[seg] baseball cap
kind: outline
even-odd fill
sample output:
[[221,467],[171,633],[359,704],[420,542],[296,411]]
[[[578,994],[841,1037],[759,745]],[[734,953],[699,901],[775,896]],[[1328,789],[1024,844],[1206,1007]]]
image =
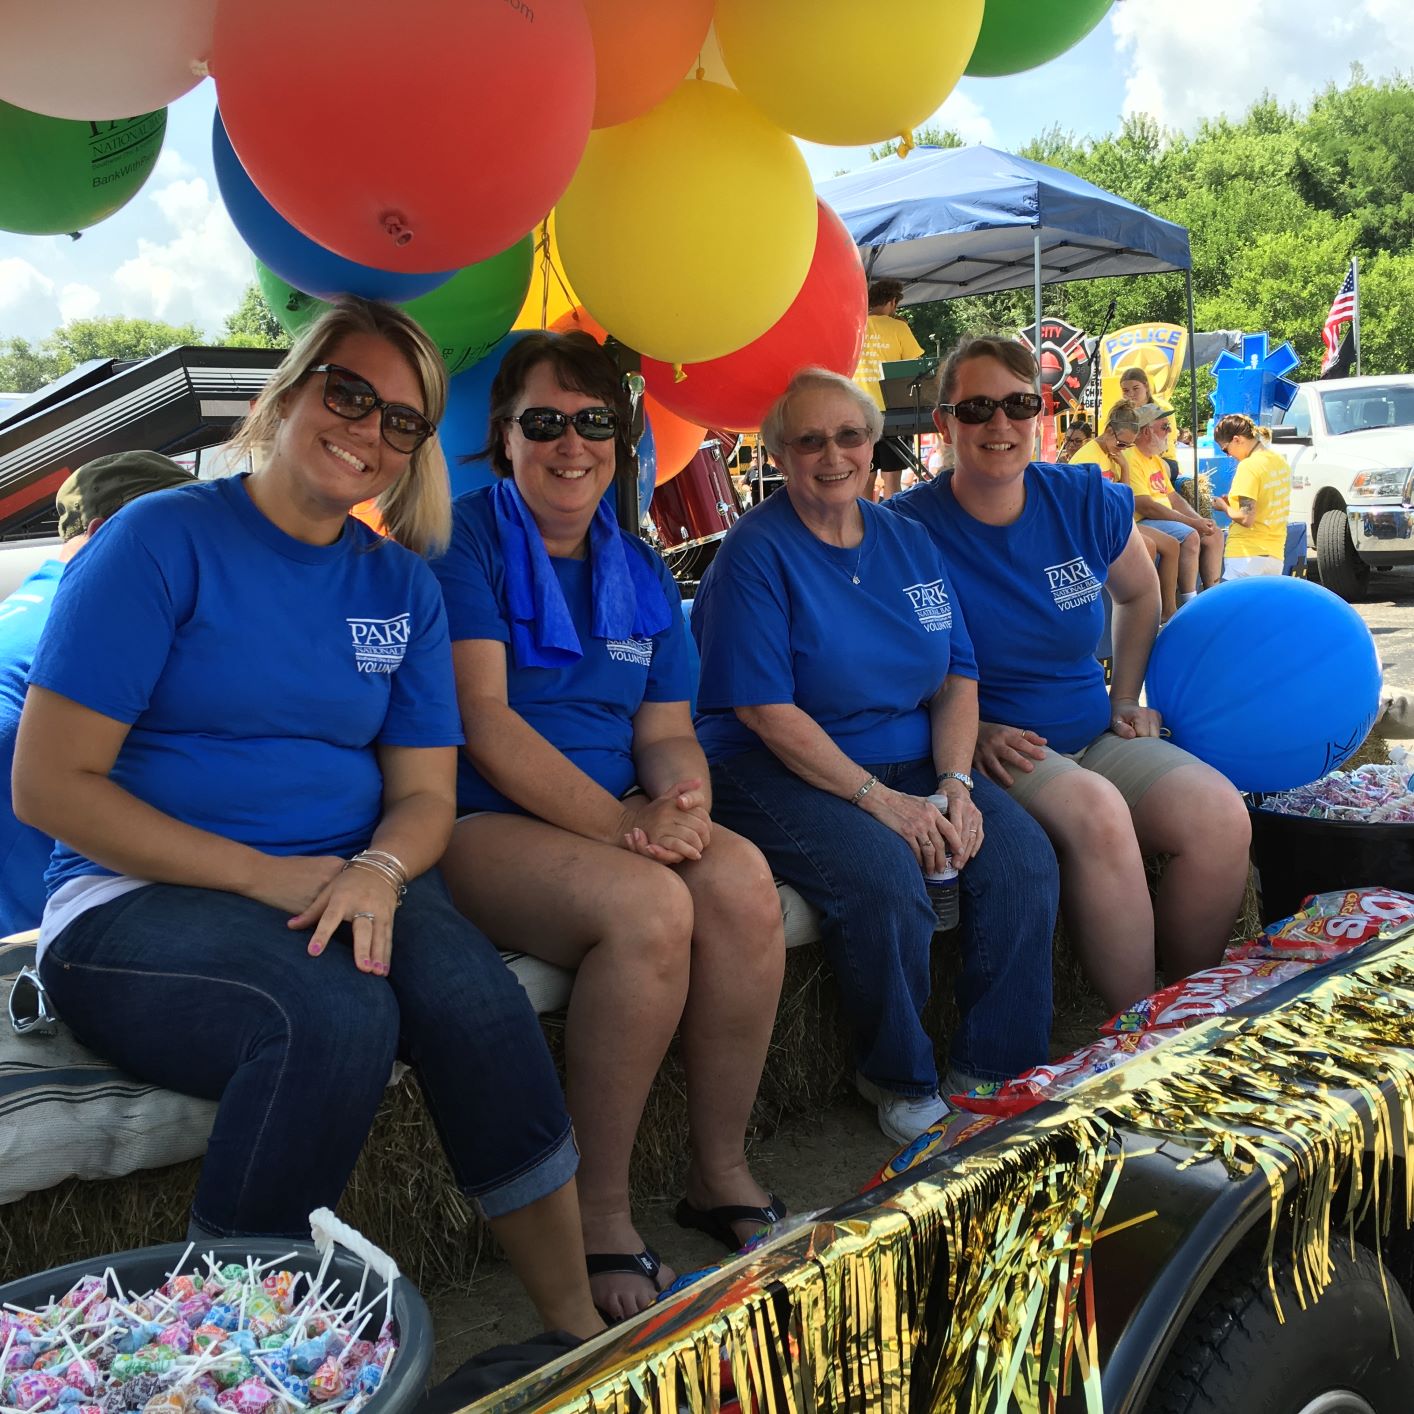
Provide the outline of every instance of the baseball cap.
[[144,449],[105,455],[85,463],[64,480],[56,495],[60,537],[67,541],[86,531],[94,520],[110,516],[130,501],[150,492],[190,483],[193,479],[179,464],[158,453]]
[[1136,422],[1138,429],[1142,430],[1157,421],[1172,415],[1171,410],[1156,403],[1151,402],[1143,405],[1136,410]]

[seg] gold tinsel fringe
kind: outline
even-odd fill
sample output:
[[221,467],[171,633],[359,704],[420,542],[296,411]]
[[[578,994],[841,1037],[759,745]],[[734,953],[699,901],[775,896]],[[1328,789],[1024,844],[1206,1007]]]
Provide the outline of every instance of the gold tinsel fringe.
[[474,1407],[489,1414],[535,1407],[579,1414],[714,1414],[733,1386],[744,1414],[824,1414],[923,1407],[966,1414],[1046,1414],[1060,1394],[1080,1391],[1090,1414],[1101,1414],[1100,1380],[1087,1261],[1123,1170],[1121,1130],[1142,1136],[1187,1147],[1191,1163],[1219,1161],[1235,1180],[1260,1171],[1272,1194],[1267,1251],[1269,1281],[1277,1241],[1288,1231],[1300,1303],[1317,1299],[1329,1281],[1332,1236],[1370,1222],[1378,1244],[1395,1218],[1414,1223],[1414,1165],[1395,1194],[1396,1163],[1414,1115],[1414,947],[1413,936],[1369,957],[1352,971],[1323,978],[1302,996],[1263,1016],[1208,1020],[1068,1095],[1064,1106],[970,1154],[951,1156],[896,1193],[857,1200],[850,1215],[800,1227],[669,1299],[620,1337],[575,1354]]

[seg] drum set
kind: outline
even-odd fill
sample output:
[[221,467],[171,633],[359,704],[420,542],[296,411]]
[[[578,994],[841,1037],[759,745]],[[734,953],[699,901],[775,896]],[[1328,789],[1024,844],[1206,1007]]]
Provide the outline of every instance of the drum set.
[[699,581],[714,557],[720,541],[744,511],[726,459],[734,453],[739,439],[733,434],[711,431],[683,471],[655,489],[645,521],[645,530],[680,584]]

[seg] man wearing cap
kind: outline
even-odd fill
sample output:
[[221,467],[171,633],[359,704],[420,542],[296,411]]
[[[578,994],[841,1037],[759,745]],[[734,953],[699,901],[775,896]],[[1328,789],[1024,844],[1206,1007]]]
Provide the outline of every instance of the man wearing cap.
[[130,501],[150,492],[188,483],[192,477],[175,462],[152,451],[132,451],[103,456],[84,464],[63,482],[56,496],[61,544],[56,557],[45,562],[0,604],[0,767],[4,774],[3,802],[0,806],[0,936],[38,926],[45,904],[44,874],[53,848],[53,840],[14,818],[9,784],[17,730],[25,696],[28,673],[64,567],[88,541],[103,522]]
[[1222,576],[1224,540],[1221,532],[1211,519],[1198,516],[1174,489],[1164,454],[1172,429],[1171,411],[1152,401],[1135,410],[1138,432],[1134,445],[1122,452],[1126,482],[1134,493],[1136,522],[1174,537],[1180,544],[1178,606],[1195,597],[1200,570],[1204,589],[1217,584]]

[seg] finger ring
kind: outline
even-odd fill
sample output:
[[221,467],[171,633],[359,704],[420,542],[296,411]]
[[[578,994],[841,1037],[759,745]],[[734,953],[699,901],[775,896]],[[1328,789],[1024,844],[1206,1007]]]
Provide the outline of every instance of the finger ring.
[[354,919],[366,919],[370,921],[377,921],[377,914],[370,912],[358,912],[351,916]]

